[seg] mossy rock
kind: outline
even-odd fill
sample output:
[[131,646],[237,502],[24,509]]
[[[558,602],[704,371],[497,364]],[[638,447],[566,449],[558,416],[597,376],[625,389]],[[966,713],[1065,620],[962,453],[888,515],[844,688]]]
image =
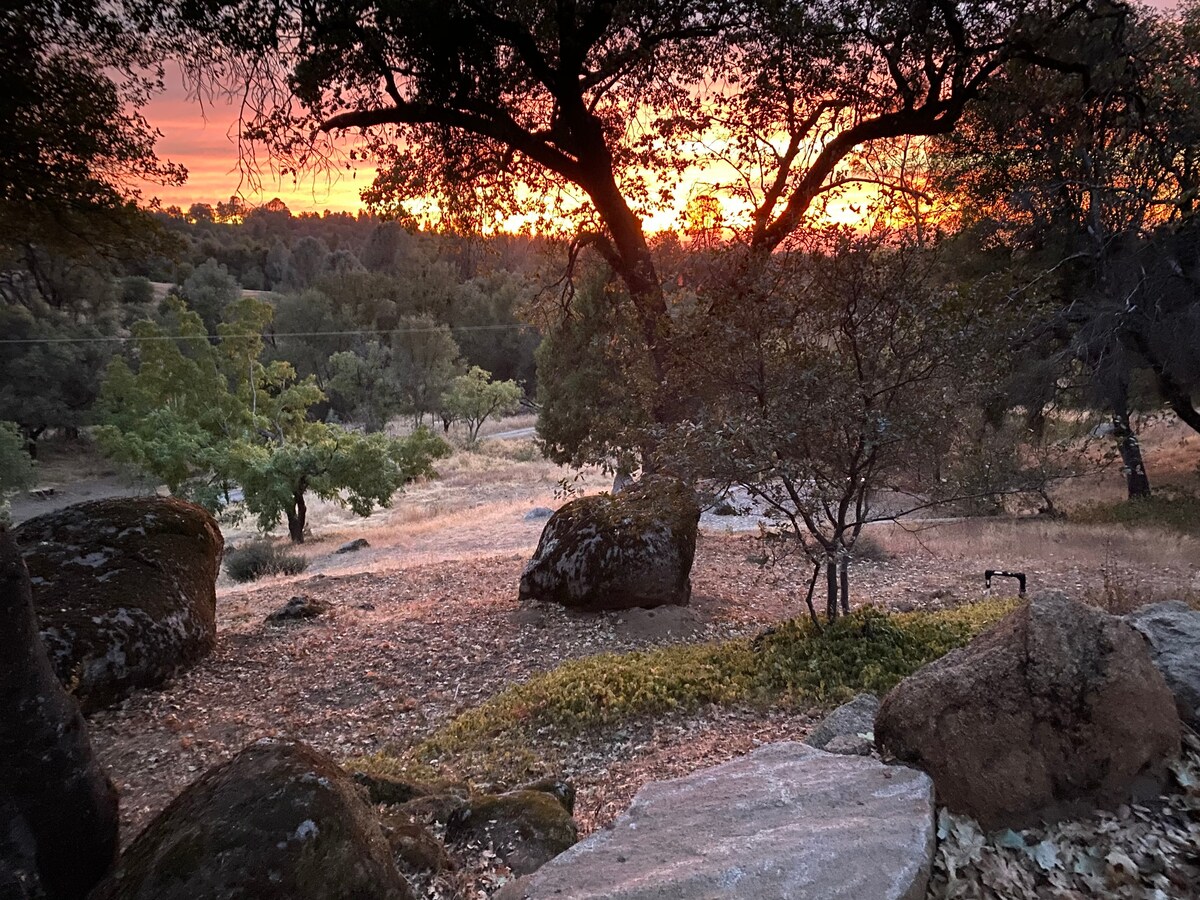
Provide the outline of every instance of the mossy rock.
[[397,869],[375,812],[363,802],[350,778],[329,759],[298,742],[259,740],[229,762],[210,770],[172,802],[125,851],[115,872],[93,893],[91,900],[193,900],[200,898],[286,900],[413,900],[411,891]]
[[426,826],[413,821],[403,813],[393,812],[383,815],[382,828],[394,856],[403,870],[414,873],[452,871],[456,868],[444,846]]
[[576,789],[571,783],[555,778],[543,778],[523,786],[518,790],[528,790],[539,791],[549,794],[559,801],[569,814],[573,814],[576,797]]
[[113,498],[79,504],[29,520],[12,532],[30,573],[42,637],[59,680],[74,693],[85,714],[121,701],[137,688],[154,687],[207,655],[215,644],[215,588],[224,542],[215,520],[203,508],[173,498]]
[[687,604],[691,593],[690,573],[694,557],[700,507],[692,490],[676,479],[660,476],[646,476],[619,494],[582,497],[564,505],[548,521],[534,555],[522,574],[519,599],[555,602],[581,610],[595,611]]
[[375,804],[396,805],[404,804],[417,798],[427,796],[433,792],[429,787],[389,776],[373,774],[363,771],[355,771],[352,775],[354,782],[364,788],[370,801]]
[[450,819],[447,828],[447,841],[459,844],[475,843],[483,847],[490,847],[518,875],[529,874],[578,842],[577,826],[561,801],[553,794],[540,790],[518,790],[502,794],[483,795],[474,798]]
[[398,809],[404,814],[423,822],[447,824],[468,802],[466,792],[450,791],[430,794],[426,796],[417,797],[400,805]]

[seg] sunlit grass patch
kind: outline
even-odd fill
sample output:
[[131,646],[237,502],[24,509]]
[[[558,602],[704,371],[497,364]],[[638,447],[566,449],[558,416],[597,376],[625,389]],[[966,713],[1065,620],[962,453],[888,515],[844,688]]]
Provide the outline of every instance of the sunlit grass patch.
[[684,645],[626,654],[602,654],[570,662],[505,690],[475,709],[465,712],[404,753],[378,755],[351,761],[350,766],[379,774],[423,780],[450,775],[481,781],[515,782],[546,773],[543,759],[566,740],[583,733],[611,730],[630,722],[708,706],[791,704],[798,707],[833,706],[864,690],[882,693],[926,663],[961,645],[1017,607],[1014,600],[992,600],[950,610],[889,615],[874,609],[861,610],[819,631],[808,620],[796,619],[781,625],[753,641],[742,639],[709,644]]

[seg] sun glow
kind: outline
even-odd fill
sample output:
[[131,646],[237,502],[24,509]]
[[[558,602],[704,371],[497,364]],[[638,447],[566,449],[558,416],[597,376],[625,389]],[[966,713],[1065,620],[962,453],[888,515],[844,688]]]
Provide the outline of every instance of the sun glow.
[[[366,208],[360,193],[374,181],[377,170],[370,162],[349,157],[358,144],[348,136],[332,146],[337,161],[317,170],[284,175],[269,166],[253,167],[238,142],[238,106],[232,98],[208,98],[202,103],[187,91],[179,74],[168,80],[167,90],[148,105],[144,114],[162,133],[157,148],[160,157],[186,166],[190,177],[182,186],[139,185],[143,198],[165,207],[178,206],[185,212],[194,203],[215,204],[235,196],[248,207],[256,207],[278,198],[294,213],[359,212]],[[707,240],[727,240],[750,229],[754,210],[744,185],[754,179],[764,181],[764,172],[739,172],[726,155],[728,136],[714,133],[674,148],[672,156],[685,162],[668,176],[646,170],[629,173],[643,199],[638,210],[647,235],[671,232],[684,236],[695,230],[695,204],[704,202],[717,222],[704,227]],[[569,233],[575,230],[586,202],[577,189],[564,188],[553,198],[520,197],[531,189],[521,187],[518,191],[518,201],[530,200],[528,208],[546,207],[548,212],[505,215],[501,211],[478,226],[485,232],[532,233]],[[823,199],[815,223],[861,227],[878,215],[883,191],[878,185],[850,184]],[[414,198],[404,204],[406,212],[423,225],[435,225],[440,219],[438,203],[430,198]],[[630,128],[646,127],[646,121],[632,116]]]

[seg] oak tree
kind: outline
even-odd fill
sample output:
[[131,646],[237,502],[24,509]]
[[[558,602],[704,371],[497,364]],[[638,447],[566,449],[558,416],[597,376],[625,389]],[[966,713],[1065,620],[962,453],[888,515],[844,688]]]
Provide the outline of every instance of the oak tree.
[[454,226],[495,227],[516,213],[543,226],[570,224],[575,249],[589,247],[603,257],[624,284],[656,387],[637,400],[659,424],[679,419],[683,402],[669,390],[671,370],[687,348],[673,349],[673,317],[647,238],[646,217],[668,203],[691,167],[709,171],[720,193],[743,205],[744,270],[752,279],[766,258],[801,229],[821,197],[862,180],[851,164],[856,149],[873,141],[949,132],[995,74],[1015,58],[1073,67],[1068,37],[1084,17],[1121,14],[1122,6],[1099,0],[880,2],[773,0],[638,0],[570,2],[450,0],[202,0],[177,5],[177,18],[164,17],[194,47],[197,73],[210,73],[223,59],[256,108],[245,133],[267,144],[288,170],[322,158],[320,136],[331,133],[363,133],[367,152],[382,168],[368,196],[377,208],[403,214],[410,197],[432,197]]

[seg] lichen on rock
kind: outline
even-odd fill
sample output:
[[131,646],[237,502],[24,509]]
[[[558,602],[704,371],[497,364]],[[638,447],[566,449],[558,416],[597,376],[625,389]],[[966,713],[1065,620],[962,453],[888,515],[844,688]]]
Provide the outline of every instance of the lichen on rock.
[[74,693],[85,713],[119,702],[135,689],[155,686],[208,654],[215,644],[215,587],[224,542],[214,519],[202,508],[176,499],[155,497],[110,499],[79,504],[27,521],[13,533],[32,577],[33,595],[43,638],[60,681]]
[[691,592],[690,573],[694,555],[700,509],[694,493],[683,482],[664,476],[646,476],[617,495],[603,494],[579,498],[564,505],[548,521],[534,556],[522,574],[519,599],[555,602],[578,609],[596,611],[688,603]]

